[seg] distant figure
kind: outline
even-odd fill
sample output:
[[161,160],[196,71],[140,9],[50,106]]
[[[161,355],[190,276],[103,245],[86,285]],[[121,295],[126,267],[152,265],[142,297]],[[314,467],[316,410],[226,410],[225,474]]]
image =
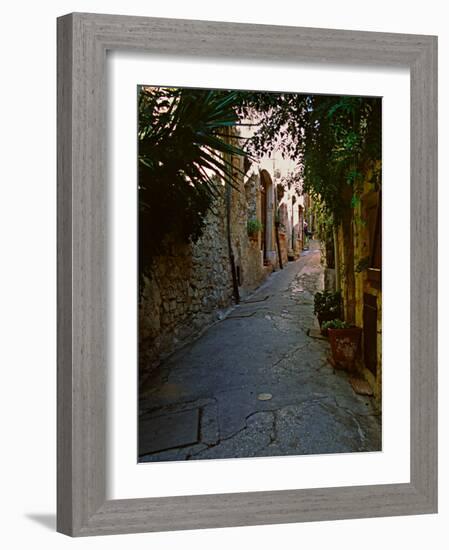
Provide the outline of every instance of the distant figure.
[[306,221],[303,222],[304,239],[303,248],[304,250],[308,250],[308,244],[309,238],[308,225]]
[[313,231],[310,230],[309,231],[307,222],[304,222],[304,232],[307,238],[312,239],[313,239]]

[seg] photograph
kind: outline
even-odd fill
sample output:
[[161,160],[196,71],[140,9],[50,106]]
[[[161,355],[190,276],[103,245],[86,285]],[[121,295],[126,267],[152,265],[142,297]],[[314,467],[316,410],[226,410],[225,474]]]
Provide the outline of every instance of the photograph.
[[143,85],[137,87],[138,213],[138,463],[369,452],[382,451],[382,98],[311,93],[185,88]]

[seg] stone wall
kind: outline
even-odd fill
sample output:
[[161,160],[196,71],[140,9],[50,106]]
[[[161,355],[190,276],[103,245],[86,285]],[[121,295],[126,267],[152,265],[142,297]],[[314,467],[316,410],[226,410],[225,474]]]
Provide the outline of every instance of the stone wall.
[[232,302],[232,282],[227,244],[224,195],[217,202],[213,213],[208,214],[203,235],[195,244],[180,243],[168,238],[165,246],[166,253],[155,258],[151,272],[145,279],[139,304],[139,362],[141,371],[150,371],[168,354],[184,343],[191,340],[205,327],[221,317],[220,310],[229,307]]
[[[272,268],[264,266],[261,242],[264,233],[260,230],[255,238],[249,238],[247,230],[248,220],[253,219],[261,220],[260,176],[254,173],[245,178],[241,178],[238,189],[232,189],[231,204],[231,239],[235,261],[239,274],[239,290],[242,298],[259,286],[272,270]],[[238,170],[243,171],[243,160],[234,156],[233,163]]]

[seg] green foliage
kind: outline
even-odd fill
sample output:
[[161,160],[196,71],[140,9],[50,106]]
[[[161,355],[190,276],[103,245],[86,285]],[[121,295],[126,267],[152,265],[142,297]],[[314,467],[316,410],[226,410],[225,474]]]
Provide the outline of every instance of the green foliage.
[[340,290],[336,292],[331,292],[327,290],[322,291],[324,292],[319,292],[315,293],[314,298],[314,314],[320,317],[326,317],[330,319],[337,318],[341,316],[341,307],[342,299]]
[[302,172],[299,166],[295,170],[289,171],[286,175],[282,176],[280,181],[280,185],[282,185],[284,189],[289,189],[289,190],[293,188],[300,195],[302,191]]
[[205,217],[223,190],[223,181],[234,186],[230,160],[231,155],[248,156],[246,152],[232,144],[229,138],[230,128],[238,124],[239,119],[235,108],[239,101],[237,92],[207,90],[140,87],[138,101],[139,117],[138,140],[139,178],[139,251],[140,273],[148,271],[155,255],[161,252],[166,236],[171,233],[178,241],[196,241],[202,233]]
[[322,330],[327,332],[328,329],[344,329],[351,328],[351,327],[348,323],[337,318],[329,321],[324,322],[322,325]]
[[313,213],[316,223],[317,229],[317,238],[323,241],[332,241],[333,237],[334,215],[327,209],[322,201],[316,200],[313,204],[311,208],[311,212]]
[[371,260],[369,256],[368,256],[361,258],[357,263],[355,267],[355,272],[359,273],[364,271],[369,268]]
[[353,195],[351,198],[351,207],[353,208],[357,208],[355,207],[359,206],[361,201],[360,196],[356,195]]
[[[359,195],[368,164],[381,158],[381,98],[367,97],[335,96],[292,94],[277,94],[261,93],[256,98],[249,96],[242,103],[241,109],[246,115],[255,117],[259,125],[253,140],[246,145],[253,154],[271,153],[275,148],[280,148],[284,156],[291,156],[301,163],[304,190],[317,200],[321,200],[328,211],[333,214],[335,223],[339,221],[344,210],[355,206],[353,197]],[[380,172],[373,173],[377,185],[379,185]]]
[[252,218],[247,221],[247,232],[249,236],[254,236],[260,231],[263,229],[263,224],[256,218]]

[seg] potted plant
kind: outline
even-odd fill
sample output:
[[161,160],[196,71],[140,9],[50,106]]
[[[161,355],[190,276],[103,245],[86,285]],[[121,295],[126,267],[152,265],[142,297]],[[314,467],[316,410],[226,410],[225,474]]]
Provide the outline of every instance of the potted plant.
[[323,323],[323,330],[326,331],[330,341],[333,363],[335,367],[350,370],[354,370],[356,356],[358,351],[362,333],[362,329],[348,324],[340,319],[336,319]]
[[317,316],[320,327],[326,322],[341,317],[341,294],[339,291],[335,292],[331,292],[325,289],[323,292],[317,292],[314,296],[314,314]]
[[247,230],[248,236],[252,239],[256,239],[258,235],[259,231],[263,230],[263,224],[256,218],[252,218],[247,221]]

